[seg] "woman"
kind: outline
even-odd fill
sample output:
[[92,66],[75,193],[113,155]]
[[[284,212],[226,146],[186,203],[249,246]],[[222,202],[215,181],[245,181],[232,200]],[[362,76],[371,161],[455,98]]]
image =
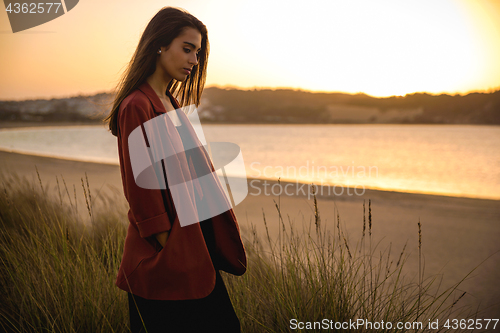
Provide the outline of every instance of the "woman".
[[[180,213],[197,217],[197,205],[175,205],[174,184],[184,190],[183,203],[201,203],[210,209],[218,199],[225,200],[216,176],[212,177],[214,169],[209,157],[196,135],[187,117],[179,108],[192,104],[199,105],[205,81],[209,44],[205,25],[189,13],[176,8],[164,7],[152,18],[145,30],[118,87],[112,110],[106,120],[112,133],[117,137],[124,193],[130,205],[128,215],[129,223],[121,265],[115,282],[118,287],[128,292],[131,332],[170,332],[200,332],[205,331],[240,332],[240,324],[230,301],[219,269],[239,276],[246,271],[246,257],[234,212],[230,209],[198,223],[181,226],[179,219]],[[140,184],[144,177],[137,175],[135,165],[153,162],[146,158],[138,161],[135,153],[137,137],[144,141],[143,150],[151,152],[160,146],[178,151],[184,145],[184,152],[175,155],[174,162],[155,161],[156,171],[163,169],[164,185],[159,177],[153,187]],[[153,141],[148,125],[154,118],[158,131],[168,139],[161,142]],[[209,190],[199,175],[208,175],[215,186]],[[180,174],[184,181],[177,185],[172,183],[171,174]],[[187,149],[186,142],[195,144],[196,149]]]

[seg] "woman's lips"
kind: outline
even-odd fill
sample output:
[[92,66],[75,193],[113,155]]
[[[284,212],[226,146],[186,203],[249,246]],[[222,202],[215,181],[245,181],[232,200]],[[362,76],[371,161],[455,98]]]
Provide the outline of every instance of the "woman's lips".
[[189,75],[191,72],[191,70],[186,68],[183,69],[185,73]]

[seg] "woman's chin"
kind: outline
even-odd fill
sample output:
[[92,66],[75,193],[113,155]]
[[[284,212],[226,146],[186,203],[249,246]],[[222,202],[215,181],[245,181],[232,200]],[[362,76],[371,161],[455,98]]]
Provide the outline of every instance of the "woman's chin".
[[179,75],[176,77],[174,78],[178,81],[185,81],[189,78],[189,74],[183,74]]

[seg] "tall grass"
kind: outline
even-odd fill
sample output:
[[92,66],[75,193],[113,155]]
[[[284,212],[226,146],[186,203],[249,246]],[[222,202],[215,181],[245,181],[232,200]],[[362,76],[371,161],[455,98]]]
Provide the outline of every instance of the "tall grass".
[[51,196],[41,184],[33,184],[14,175],[4,176],[1,181],[0,208],[0,314],[0,331],[17,332],[123,332],[127,331],[128,309],[124,293],[114,286],[114,280],[119,266],[125,234],[123,207],[119,207],[108,198],[103,197],[100,205],[94,205],[91,210],[91,203],[87,197],[89,212],[96,211],[89,224],[81,219],[76,210],[76,198],[71,199],[70,192],[67,188],[57,192],[58,197]]
[[[459,307],[458,302],[466,294],[457,290],[459,283],[444,290],[440,290],[440,279],[436,276],[424,279],[419,266],[419,274],[416,280],[403,274],[403,268],[408,258],[404,247],[394,261],[390,246],[382,251],[372,244],[372,226],[371,201],[368,199],[368,231],[366,227],[366,211],[363,203],[363,234],[353,249],[340,226],[340,218],[337,211],[336,229],[329,230],[321,221],[314,192],[314,215],[311,222],[299,231],[293,220],[284,221],[279,203],[275,202],[276,212],[280,222],[280,231],[278,239],[270,239],[266,224],[265,245],[260,242],[261,238],[253,226],[251,241],[247,247],[249,262],[248,272],[240,278],[227,275],[226,280],[236,308],[245,328],[252,332],[286,332],[297,326],[290,321],[317,323],[316,330],[334,327],[330,331],[382,332],[430,331],[426,327],[430,320],[441,319],[440,329],[432,332],[447,331],[442,325],[447,318],[470,318],[478,313],[466,313],[466,307]],[[369,325],[352,329],[335,329],[335,322],[348,322],[363,319],[370,322],[413,323],[422,322],[422,329],[376,329]],[[419,220],[418,225],[419,253],[421,249],[421,225]],[[328,325],[322,326],[322,319],[328,319]]]
[[[82,189],[85,195],[88,219],[83,221],[76,208],[76,197],[72,198],[65,184],[52,191],[42,185],[31,183],[14,175],[1,175],[0,183],[0,330],[11,332],[126,332],[128,328],[128,311],[126,293],[118,289],[114,284],[122,253],[127,224],[126,212],[127,208],[123,199],[101,196],[97,198],[91,193],[87,179],[82,179]],[[225,280],[244,332],[289,332],[291,319],[314,322],[326,318],[335,322],[364,319],[374,322],[423,322],[424,329],[398,331],[424,331],[429,319],[446,318],[465,314],[456,313],[458,299],[455,286],[439,292],[437,277],[424,278],[420,272],[416,282],[403,274],[403,268],[408,257],[403,249],[394,259],[390,247],[382,251],[372,243],[372,227],[371,204],[368,200],[368,217],[363,203],[362,237],[354,246],[340,226],[340,215],[336,214],[336,226],[332,229],[323,224],[316,199],[314,194],[314,213],[309,224],[299,226],[281,211],[279,198],[275,206],[280,225],[278,238],[270,237],[267,221],[265,235],[260,235],[254,226],[245,233],[245,244],[249,260],[247,273],[240,278],[224,274]],[[358,329],[354,331],[385,331],[381,329]]]

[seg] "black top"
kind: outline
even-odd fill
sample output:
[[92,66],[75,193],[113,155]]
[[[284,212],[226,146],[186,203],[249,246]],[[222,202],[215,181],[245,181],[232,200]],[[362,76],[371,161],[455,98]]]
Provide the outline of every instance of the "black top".
[[[211,257],[211,259],[215,269],[217,270],[218,265],[217,263],[217,259],[215,255],[216,251],[215,235],[213,229],[212,222],[211,218],[199,222],[200,224],[207,248]],[[185,142],[189,142],[190,138],[186,132],[185,125],[175,126],[179,134],[184,145]],[[205,192],[204,195],[208,195]]]

